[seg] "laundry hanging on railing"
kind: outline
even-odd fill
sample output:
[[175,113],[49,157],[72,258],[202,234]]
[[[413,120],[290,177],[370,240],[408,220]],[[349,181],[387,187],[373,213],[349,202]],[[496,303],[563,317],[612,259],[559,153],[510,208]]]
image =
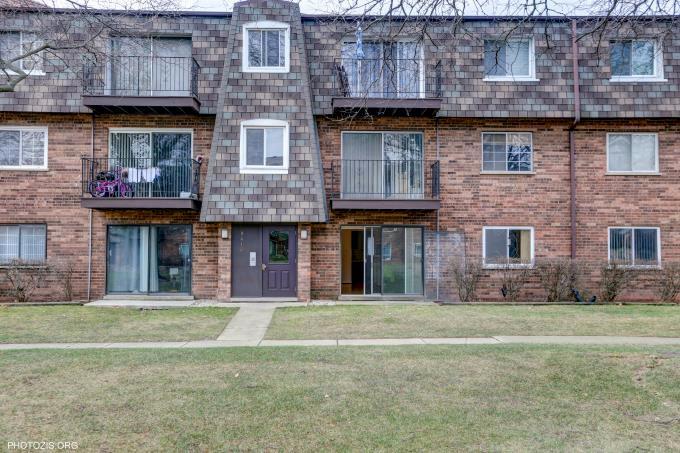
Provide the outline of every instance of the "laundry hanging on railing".
[[160,168],[156,167],[144,168],[142,169],[131,167],[127,169],[128,175],[128,182],[133,183],[150,182],[154,182],[160,175]]

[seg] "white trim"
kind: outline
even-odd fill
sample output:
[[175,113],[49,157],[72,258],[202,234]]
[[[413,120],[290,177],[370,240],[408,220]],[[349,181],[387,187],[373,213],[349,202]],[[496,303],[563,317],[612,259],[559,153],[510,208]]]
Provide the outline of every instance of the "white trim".
[[[668,80],[664,78],[664,70],[663,47],[660,40],[651,38],[642,38],[640,39],[616,39],[611,41],[615,43],[623,41],[649,41],[653,43],[654,48],[653,75],[631,75],[629,76],[611,75],[609,81],[615,83],[628,83],[651,82],[667,82]],[[610,74],[611,72],[611,49],[610,51]]]
[[[611,263],[611,229],[626,229],[633,230],[631,236],[631,253],[633,264],[623,266],[627,268],[650,269],[656,269],[661,268],[661,248],[660,227],[648,226],[617,226],[613,227],[608,227],[607,246],[607,250],[608,262]],[[656,230],[657,251],[657,265],[635,265],[635,238],[634,229],[652,229]]]
[[[289,124],[287,121],[271,119],[253,119],[240,122],[240,174],[287,174],[289,167]],[[281,166],[253,165],[248,165],[246,158],[247,143],[245,130],[249,128],[284,128],[283,139],[283,161]],[[265,136],[265,148],[264,152],[266,153],[266,133]]]
[[[512,175],[528,175],[535,174],[534,159],[533,132],[529,131],[481,131],[481,157],[480,161],[481,165],[480,174],[496,174],[503,175],[507,174]],[[519,171],[513,171],[507,170],[507,150],[508,142],[507,135],[510,134],[529,134],[530,138],[531,156],[530,169],[527,171],[517,170]],[[484,134],[505,134],[506,158],[505,165],[506,163],[506,170],[484,170]]]
[[[6,170],[19,171],[45,171],[49,169],[48,164],[48,126],[0,126],[0,130],[19,131],[39,131],[44,133],[44,165],[8,165],[6,166],[0,165],[0,171]],[[22,135],[20,132],[20,155],[22,151]],[[20,163],[21,161],[21,154],[20,156]]]
[[[536,74],[535,41],[533,37],[519,37],[506,40],[509,41],[520,41],[529,40],[529,75],[498,75],[484,76],[482,81],[489,82],[538,82],[541,80],[536,77]],[[486,74],[486,67],[483,67],[483,73]],[[493,39],[491,38],[483,40],[485,41]],[[483,66],[485,58],[483,58]]]
[[175,133],[190,134],[191,138],[191,158],[194,159],[194,130],[189,128],[145,128],[123,127],[116,128],[108,128],[108,158],[111,158],[111,135],[115,133],[146,133],[150,134],[155,133]]
[[[658,133],[646,132],[610,132],[606,134],[606,166],[605,171],[607,175],[629,175],[631,176],[636,175],[640,176],[645,175],[659,175],[659,154]],[[652,170],[635,170],[631,169],[630,171],[620,170],[610,170],[609,160],[610,146],[610,135],[630,135],[631,139],[631,165],[632,165],[633,143],[632,136],[654,136],[655,140],[655,168]]]
[[[242,26],[242,72],[259,73],[286,73],[290,72],[290,24],[282,22],[269,21],[248,22]],[[249,63],[249,56],[248,51],[249,43],[248,30],[283,30],[285,37],[285,44],[284,55],[285,61],[284,66],[269,66],[251,67]]]
[[[484,226],[482,233],[482,253],[483,267],[486,269],[501,269],[507,266],[511,268],[533,268],[535,260],[534,256],[535,244],[534,228],[527,226]],[[510,265],[498,264],[486,264],[486,230],[507,230],[506,239],[510,230],[519,230],[530,231],[530,262],[526,264],[514,264]]]

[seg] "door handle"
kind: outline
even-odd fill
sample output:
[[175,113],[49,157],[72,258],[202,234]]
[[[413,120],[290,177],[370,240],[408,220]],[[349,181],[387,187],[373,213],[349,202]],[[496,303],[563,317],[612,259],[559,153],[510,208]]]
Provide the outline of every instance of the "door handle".
[[261,270],[264,272],[265,271],[267,267],[266,264],[262,263],[261,266]]

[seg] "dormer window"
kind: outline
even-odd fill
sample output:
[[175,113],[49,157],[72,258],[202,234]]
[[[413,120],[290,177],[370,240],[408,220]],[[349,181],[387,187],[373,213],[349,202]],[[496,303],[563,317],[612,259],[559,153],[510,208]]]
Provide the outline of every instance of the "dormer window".
[[290,36],[290,28],[288,24],[282,23],[265,21],[267,22],[255,22],[244,25],[243,30],[243,72],[289,72]]
[[[34,33],[18,31],[6,31],[0,33],[0,58],[6,61],[11,60],[23,55],[30,53],[33,49],[37,49],[43,45],[43,41]],[[43,75],[43,56],[42,52],[37,52],[32,54],[27,57],[17,61],[13,62],[13,65],[32,75]]]
[[656,40],[650,39],[637,39],[633,40],[627,40],[611,41],[610,48],[611,81],[654,81],[663,79],[663,60],[660,46]]

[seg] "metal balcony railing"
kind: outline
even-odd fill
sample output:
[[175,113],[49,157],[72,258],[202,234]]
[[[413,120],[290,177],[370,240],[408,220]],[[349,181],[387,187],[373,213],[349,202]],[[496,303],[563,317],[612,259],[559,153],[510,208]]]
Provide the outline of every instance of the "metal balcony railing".
[[442,97],[442,68],[441,61],[430,64],[418,59],[388,59],[344,58],[335,62],[334,94],[339,97],[354,98],[402,99],[437,98]]
[[343,160],[331,161],[331,197],[339,199],[389,200],[439,199],[440,189],[440,180],[439,161],[415,160]]
[[186,198],[199,199],[201,161],[192,159],[174,159],[160,160],[153,158],[84,158],[82,160],[82,195],[97,198]]
[[200,67],[195,59],[191,57],[116,56],[112,56],[100,61],[89,61],[85,63],[83,74],[83,85],[85,95],[98,96],[155,96],[178,97],[198,97],[198,76]]

